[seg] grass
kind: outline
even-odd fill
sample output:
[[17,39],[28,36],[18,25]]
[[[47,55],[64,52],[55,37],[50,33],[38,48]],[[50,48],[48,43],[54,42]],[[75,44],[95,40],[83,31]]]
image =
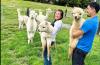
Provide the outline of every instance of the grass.
[[[13,0],[1,0],[1,65],[43,65],[43,58],[41,56],[42,49],[41,46],[40,37],[38,33],[38,31],[36,34],[34,39],[34,43],[33,43],[29,45],[28,46],[27,39],[26,31],[25,27],[24,29],[20,31],[19,32],[18,27],[17,13],[16,10],[17,8],[21,8],[22,10],[22,14],[25,14],[25,11],[27,7],[31,7],[32,9],[36,8],[39,9],[43,9],[43,10],[49,7],[54,10],[59,9],[65,10],[65,7],[61,6],[45,4],[33,2],[28,1],[16,0],[17,1]],[[70,61],[67,61],[68,48],[69,40],[69,30],[63,29],[57,34],[57,44],[56,49],[52,48],[51,50],[51,54],[52,60],[53,65],[71,65]],[[94,42],[92,50],[86,58],[86,65],[99,65],[100,63],[100,46],[99,48],[100,44],[100,37],[98,36],[96,36]],[[65,23],[71,23],[72,19],[70,18],[64,18],[63,21]],[[50,21],[53,21],[53,14],[51,14],[49,18]],[[68,6],[68,12],[72,11],[71,10],[70,6],[69,8]],[[100,19],[100,11],[98,14],[98,15]]]

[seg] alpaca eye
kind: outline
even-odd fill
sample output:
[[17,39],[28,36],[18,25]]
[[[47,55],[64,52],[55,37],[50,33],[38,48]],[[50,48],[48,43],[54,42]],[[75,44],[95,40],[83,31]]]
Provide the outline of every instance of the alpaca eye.
[[44,26],[43,28],[45,28]]
[[81,14],[82,13],[78,14],[81,15]]

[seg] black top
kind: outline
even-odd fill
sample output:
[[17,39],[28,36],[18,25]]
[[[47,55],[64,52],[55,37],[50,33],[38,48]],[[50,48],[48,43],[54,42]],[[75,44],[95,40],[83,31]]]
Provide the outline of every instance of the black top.
[[54,20],[51,24],[54,28],[54,24],[56,20]]

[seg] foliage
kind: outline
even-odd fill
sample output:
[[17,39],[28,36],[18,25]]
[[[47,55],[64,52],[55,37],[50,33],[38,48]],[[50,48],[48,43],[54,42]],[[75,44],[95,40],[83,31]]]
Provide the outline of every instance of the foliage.
[[91,0],[28,0],[31,1],[39,2],[46,3],[51,3],[51,1],[52,1],[52,4],[60,5],[64,6],[67,5],[73,7],[74,6],[78,6],[79,8],[79,6],[83,8],[86,7],[86,6]]

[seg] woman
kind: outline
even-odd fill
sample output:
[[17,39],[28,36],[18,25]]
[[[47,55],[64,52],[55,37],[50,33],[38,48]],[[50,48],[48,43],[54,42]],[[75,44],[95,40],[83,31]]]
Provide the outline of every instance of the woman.
[[57,32],[61,29],[62,25],[63,12],[62,10],[58,9],[57,11],[56,9],[55,15],[55,19],[53,23],[52,24],[53,28],[54,26],[54,31],[52,33],[53,38],[52,41],[51,45],[53,45],[54,44],[56,40],[55,40]]
[[[63,11],[59,9],[57,10],[56,11],[54,15],[55,17],[54,23],[53,21],[52,26],[54,27],[54,31],[52,33],[53,38],[52,41],[51,45],[53,45],[55,42],[56,35],[59,30],[61,29],[62,25],[63,12]],[[47,48],[45,48],[44,55],[44,65],[52,65],[51,58],[51,56],[49,61],[47,58]]]

